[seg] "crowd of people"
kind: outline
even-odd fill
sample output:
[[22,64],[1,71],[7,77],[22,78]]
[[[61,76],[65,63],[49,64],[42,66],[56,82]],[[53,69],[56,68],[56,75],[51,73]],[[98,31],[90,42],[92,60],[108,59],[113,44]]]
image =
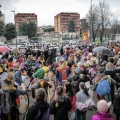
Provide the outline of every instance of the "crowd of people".
[[[64,50],[62,46],[60,48],[60,52],[56,56],[54,49],[51,55],[48,54],[48,45],[42,52],[36,51],[32,51],[32,49],[27,49],[24,54],[19,54],[18,50],[1,53],[2,56],[0,62],[0,71],[1,79],[0,77],[1,85],[1,98],[0,102],[1,106],[0,112],[0,116],[2,120],[19,120],[19,107],[17,103],[17,98],[19,95],[23,95],[27,93],[27,92],[31,92],[33,100],[33,105],[27,108],[26,112],[24,116],[24,120],[49,120],[51,113],[54,117],[54,120],[70,120],[72,115],[74,114],[74,120],[87,120],[86,115],[88,110],[97,109],[96,115],[92,116],[91,120],[114,120],[113,115],[114,112],[116,116],[116,120],[120,120],[120,49],[119,44],[112,46],[109,50],[112,54],[112,56],[104,52],[102,54],[97,51],[94,51],[94,48],[101,46],[99,45],[90,46],[81,44],[73,48],[72,45],[67,45]],[[29,76],[29,85],[27,86],[23,80],[23,76]],[[50,89],[55,93],[51,99]],[[52,89],[53,84],[54,82],[56,89]],[[111,46],[106,46],[102,48],[104,49]],[[21,89],[23,84],[25,89]]]

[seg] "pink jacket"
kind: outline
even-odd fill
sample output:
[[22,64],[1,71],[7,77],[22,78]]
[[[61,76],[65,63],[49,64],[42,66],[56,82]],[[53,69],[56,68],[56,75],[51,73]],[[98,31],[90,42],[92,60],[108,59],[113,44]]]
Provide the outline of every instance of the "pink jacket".
[[93,115],[92,118],[92,120],[114,120],[114,118],[108,113],[98,112],[97,115]]

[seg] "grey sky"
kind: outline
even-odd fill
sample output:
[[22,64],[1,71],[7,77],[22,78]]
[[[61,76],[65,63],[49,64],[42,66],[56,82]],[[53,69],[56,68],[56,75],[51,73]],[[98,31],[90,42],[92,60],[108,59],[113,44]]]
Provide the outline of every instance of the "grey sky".
[[[54,16],[59,13],[62,12],[76,12],[80,13],[80,18],[84,18],[86,15],[90,7],[90,4],[91,0],[0,0],[0,4],[2,5],[2,11],[5,15],[5,21],[6,23],[10,22],[14,22],[14,17],[12,12],[10,11],[15,10],[17,14],[18,13],[36,13],[38,16],[38,25],[54,25]],[[120,0],[106,0],[107,3],[110,4],[110,7],[113,13],[116,15],[120,14],[120,7],[119,9],[120,4]],[[99,0],[93,0],[93,4],[98,4]],[[120,20],[120,17],[119,18]]]

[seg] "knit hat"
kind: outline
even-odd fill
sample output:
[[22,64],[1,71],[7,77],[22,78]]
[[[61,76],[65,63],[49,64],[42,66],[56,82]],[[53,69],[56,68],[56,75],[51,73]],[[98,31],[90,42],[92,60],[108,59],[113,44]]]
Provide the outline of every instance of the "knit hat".
[[111,102],[107,103],[105,100],[100,100],[97,105],[97,108],[99,112],[105,112],[106,113],[111,105]]
[[15,81],[15,79],[14,75],[10,74],[12,73],[5,72],[3,73],[2,73],[1,77],[0,81],[1,79],[1,85],[2,89],[6,90],[10,90],[13,89]]
[[74,72],[78,75],[80,75],[82,71],[81,70],[78,66],[77,68],[75,68]]

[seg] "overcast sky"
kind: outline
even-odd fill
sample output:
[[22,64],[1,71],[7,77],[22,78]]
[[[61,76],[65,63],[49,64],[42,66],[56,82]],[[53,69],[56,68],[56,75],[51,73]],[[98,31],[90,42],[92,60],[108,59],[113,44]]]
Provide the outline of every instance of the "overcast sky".
[[[1,11],[2,9],[3,14],[5,14],[5,21],[6,23],[10,22],[14,22],[14,16],[12,12],[10,11],[15,10],[17,14],[18,13],[36,13],[38,16],[38,24],[39,26],[44,25],[54,25],[54,16],[59,13],[62,12],[76,12],[80,13],[80,18],[84,18],[86,15],[90,7],[90,4],[91,0],[0,0],[0,4],[2,5]],[[120,14],[120,0],[106,0],[106,1],[110,6],[111,9],[113,13],[117,15]],[[99,0],[93,0],[93,4],[98,4],[99,2]],[[120,20],[120,17],[119,18]]]

